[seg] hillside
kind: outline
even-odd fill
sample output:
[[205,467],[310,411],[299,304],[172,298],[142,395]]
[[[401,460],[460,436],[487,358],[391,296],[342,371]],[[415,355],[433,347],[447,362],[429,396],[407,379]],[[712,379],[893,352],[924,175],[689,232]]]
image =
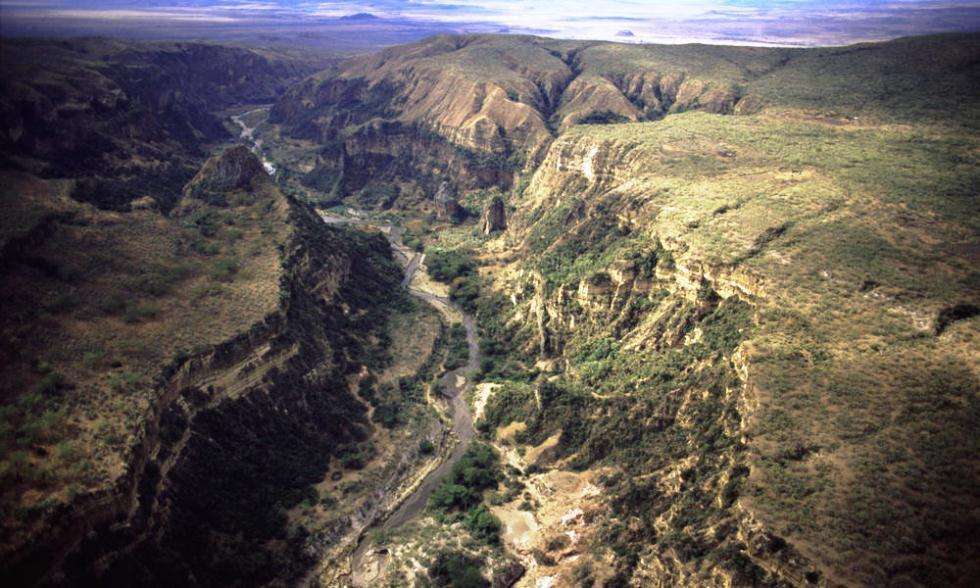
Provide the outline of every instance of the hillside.
[[292,87],[274,106],[269,121],[281,125],[284,136],[316,143],[315,167],[306,171],[305,183],[319,191],[347,196],[357,194],[365,205],[379,206],[377,194],[393,191],[406,202],[421,202],[447,177],[458,188],[512,187],[518,174],[530,172],[540,163],[552,139],[575,123],[647,121],[694,109],[723,115],[788,110],[838,118],[866,117],[897,122],[976,119],[978,41],[975,35],[923,37],[841,48],[804,50],[692,45],[628,45],[604,42],[571,42],[532,37],[483,35],[440,37],[352,59]]
[[764,115],[729,118],[689,112],[655,124],[575,128],[557,140],[522,197],[514,200],[513,232],[494,244],[510,262],[489,272],[493,291],[504,295],[486,315],[505,314],[498,340],[518,342],[516,357],[535,352],[548,379],[548,400],[519,410],[502,408],[529,394],[526,385],[507,388],[496,427],[524,421],[528,429],[519,441],[533,447],[560,432],[557,466],[615,468],[606,482],[609,512],[596,537],[636,559],[617,559],[635,581],[701,583],[718,574],[729,574],[737,584],[764,573],[793,584],[820,578],[834,585],[876,585],[898,581],[927,585],[960,584],[973,574],[977,520],[963,510],[977,501],[974,427],[978,425],[977,219],[969,186],[976,181],[976,165],[957,163],[963,145],[976,145],[971,134],[936,134],[911,146],[917,131],[778,119]]
[[[484,499],[501,524],[500,540],[526,571],[517,585],[967,585],[976,574],[978,481],[976,427],[980,425],[979,220],[976,210],[979,42],[976,35],[913,38],[841,48],[804,50],[568,42],[526,37],[441,37],[350,61],[292,87],[273,109],[267,134],[295,161],[316,161],[314,168],[286,170],[314,197],[408,215],[412,231],[458,302],[476,311],[485,353],[474,404],[483,438],[499,451],[503,471]],[[417,575],[416,562],[429,562],[427,577],[437,581],[446,569],[497,570],[500,554],[464,529],[473,523],[433,510],[427,518],[384,540],[375,576],[397,584]],[[502,197],[507,220],[491,230],[469,222],[455,227],[440,215],[437,196],[454,187],[461,205],[479,213]]]
[[311,66],[297,59],[260,51],[196,43],[146,44],[98,39],[52,40],[0,40],[3,59],[0,68],[0,167],[14,169],[46,178],[79,178],[72,197],[104,208],[125,209],[129,201],[145,196],[153,197],[165,211],[174,205],[182,188],[206,157],[211,145],[231,138],[215,112],[242,103],[271,102],[291,81],[311,72]]
[[2,481],[4,574],[19,581],[140,583],[254,581],[303,573],[302,534],[273,549],[266,542],[284,536],[290,523],[277,510],[301,502],[330,469],[330,460],[371,435],[365,407],[347,389],[346,374],[383,359],[389,306],[397,300],[400,274],[382,237],[363,237],[323,225],[309,208],[283,197],[251,153],[235,147],[209,161],[204,170],[227,169],[250,157],[254,174],[201,201],[191,188],[169,217],[161,214],[149,200],[128,212],[102,211],[66,198],[66,186],[14,173],[4,174],[3,397],[4,419]]

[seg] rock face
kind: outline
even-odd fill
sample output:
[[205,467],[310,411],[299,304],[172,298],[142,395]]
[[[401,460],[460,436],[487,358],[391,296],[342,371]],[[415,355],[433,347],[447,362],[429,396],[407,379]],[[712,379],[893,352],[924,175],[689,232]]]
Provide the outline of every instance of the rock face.
[[[695,113],[646,125],[572,128],[555,141],[508,219],[510,238],[523,244],[497,280],[507,332],[501,339],[519,343],[518,354],[552,361],[565,369],[556,381],[573,383],[559,392],[529,394],[528,407],[548,396],[562,400],[519,420],[531,424],[524,435],[538,443],[558,428],[532,427],[568,415],[561,427],[585,440],[575,460],[608,459],[609,447],[629,447],[622,457],[630,483],[607,485],[613,516],[622,521],[654,520],[655,532],[625,533],[630,549],[673,533],[695,537],[688,547],[644,550],[631,574],[633,585],[748,585],[764,574],[790,585],[878,585],[904,577],[903,572],[876,564],[915,556],[915,583],[958,583],[973,575],[977,539],[969,534],[956,506],[975,500],[976,473],[967,449],[977,421],[951,405],[917,414],[944,437],[942,452],[929,453],[911,419],[895,422],[893,413],[914,414],[919,395],[934,389],[967,405],[975,387],[976,361],[966,338],[977,336],[976,308],[957,302],[971,296],[965,284],[907,303],[909,293],[938,278],[936,269],[926,261],[899,277],[850,252],[866,234],[936,235],[930,212],[906,217],[902,203],[877,207],[873,227],[860,221],[861,200],[839,187],[782,209],[776,204],[786,193],[812,193],[824,178],[836,179],[848,173],[840,158],[815,158],[806,172],[760,175],[738,188],[700,174],[698,190],[675,190],[692,179],[684,165],[664,158],[663,151],[722,162],[728,174],[777,161],[800,135],[817,146],[861,144],[863,128],[827,129],[789,118],[721,117]],[[881,172],[914,185],[910,175],[899,178],[901,166],[930,157],[919,149],[895,160],[884,146],[908,131],[880,130],[883,137],[867,149],[878,156],[854,184],[869,192],[880,188]],[[952,244],[969,215],[945,214],[946,232],[929,247],[929,255],[966,260]],[[951,474],[880,475],[882,470],[903,471],[918,459],[914,451],[926,451]],[[871,347],[855,348],[852,338],[866,337],[881,324],[897,325]],[[902,363],[911,345],[924,366],[948,362],[924,375]],[[567,409],[572,389],[587,388],[579,410]],[[913,260],[913,246],[895,246],[892,259]],[[694,127],[703,143],[671,144]],[[848,309],[842,315],[814,312],[811,303]],[[616,252],[582,265],[580,257],[598,251]],[[781,494],[790,484],[806,489],[789,500]],[[696,518],[681,514],[685,504],[699,504]],[[658,458],[634,461],[640,447]],[[837,214],[849,219],[820,232]],[[916,448],[907,454],[890,454],[888,447]],[[852,422],[835,419],[846,404]],[[913,531],[922,525],[934,528],[928,537]],[[908,537],[908,545],[889,542],[888,537]],[[776,137],[767,145],[752,137]],[[751,164],[742,158],[756,148]],[[863,516],[875,512],[873,527]],[[902,339],[918,332],[911,344]]]
[[447,181],[443,181],[436,193],[434,197],[436,208],[437,217],[441,220],[449,221],[455,223],[462,221],[466,216],[466,212],[456,199],[455,192],[452,187]]
[[[81,494],[71,505],[49,515],[50,530],[5,557],[0,572],[16,585],[56,584],[63,585],[264,585],[277,580],[292,584],[312,562],[306,535],[289,533],[282,509],[296,504],[347,447],[369,438],[370,425],[365,407],[348,392],[347,379],[362,369],[363,354],[387,322],[387,310],[399,294],[400,271],[384,238],[325,225],[308,206],[276,194],[276,206],[285,207],[290,230],[281,246],[281,277],[265,287],[278,288],[277,306],[252,326],[222,342],[176,358],[154,378],[153,404],[135,437],[122,476],[97,494]],[[229,183],[248,174],[227,174]]]
[[242,189],[250,189],[258,182],[269,182],[269,176],[258,157],[242,144],[228,149],[208,160],[194,178],[184,187],[184,196],[192,196],[219,193]]
[[482,228],[483,234],[488,235],[506,229],[506,222],[505,209],[503,199],[499,196],[495,196],[488,205],[485,210],[483,216]]
[[[352,194],[372,183],[393,183],[431,192],[443,177],[452,177],[460,190],[512,186],[516,172],[530,172],[540,163],[554,137],[576,124],[646,121],[693,110],[724,114],[747,114],[778,107],[824,108],[828,95],[847,100],[833,106],[849,112],[886,110],[890,116],[920,116],[921,108],[902,113],[901,104],[856,78],[853,72],[881,70],[881,62],[903,63],[909,55],[928,66],[918,67],[895,85],[923,87],[923,97],[941,113],[976,94],[969,37],[949,37],[949,45],[922,39],[904,40],[867,47],[801,50],[797,49],[638,45],[587,41],[561,41],[519,36],[468,35],[433,37],[424,41],[354,58],[291,87],[271,109],[270,122],[281,124],[284,135],[314,141],[323,159],[309,175],[311,181],[340,185],[342,194]],[[798,83],[818,75],[825,76],[833,88]],[[399,198],[407,198],[415,191],[408,189]]]

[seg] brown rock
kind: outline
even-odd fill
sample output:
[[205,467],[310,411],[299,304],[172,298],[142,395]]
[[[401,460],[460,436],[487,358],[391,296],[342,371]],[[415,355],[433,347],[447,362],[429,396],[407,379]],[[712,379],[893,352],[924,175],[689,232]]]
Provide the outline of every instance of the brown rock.
[[504,203],[500,196],[495,196],[486,208],[483,215],[483,234],[489,235],[495,232],[505,230],[506,228],[506,217]]
[[466,215],[465,209],[457,202],[454,191],[447,181],[443,181],[436,193],[434,198],[436,205],[436,209],[437,217],[441,220],[447,220],[456,223],[462,221]]

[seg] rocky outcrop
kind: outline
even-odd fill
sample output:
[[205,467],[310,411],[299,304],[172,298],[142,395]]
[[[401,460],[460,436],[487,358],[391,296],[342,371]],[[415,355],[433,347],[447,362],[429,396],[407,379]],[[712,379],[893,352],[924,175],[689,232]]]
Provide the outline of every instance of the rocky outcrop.
[[[842,174],[838,161],[815,162],[808,173],[758,172],[779,161],[786,143],[763,146],[749,138],[762,129],[803,134],[831,143],[862,140],[859,129],[843,133],[781,120],[693,115],[689,125],[669,119],[645,126],[570,129],[554,142],[508,220],[508,267],[493,274],[507,333],[499,340],[516,345],[515,355],[548,367],[556,389],[536,392],[541,412],[523,415],[530,443],[539,443],[562,428],[563,464],[623,467],[622,479],[606,484],[615,532],[635,558],[622,573],[637,585],[874,584],[935,576],[955,580],[971,575],[967,554],[975,543],[952,540],[969,526],[956,521],[956,502],[970,498],[946,476],[917,475],[911,489],[890,460],[904,460],[884,447],[918,445],[909,421],[895,427],[892,411],[915,411],[907,386],[927,395],[934,386],[965,404],[975,376],[956,329],[976,329],[976,309],[964,303],[961,287],[905,308],[897,301],[933,278],[931,266],[918,266],[915,287],[862,257],[841,257],[830,267],[824,253],[837,247],[849,252],[874,229],[856,220],[864,204],[845,190],[825,192],[811,204],[782,207],[780,198],[812,189]],[[943,411],[943,433],[952,444],[933,457],[966,478],[974,478],[957,446],[968,442],[971,419],[954,409]],[[922,551],[941,540],[952,555],[914,555],[888,539],[927,520],[945,528],[943,538],[913,540]],[[914,368],[898,379],[889,375],[902,367],[883,356],[905,357],[914,332],[916,356],[950,363],[951,384],[935,371],[920,385]],[[889,232],[914,222],[922,235],[934,234],[929,213],[915,219],[890,209]],[[686,166],[691,161],[718,163],[718,176]],[[915,560],[916,572],[874,562]],[[818,232],[829,223],[851,236],[842,244],[840,234]],[[962,255],[936,241],[930,254]],[[886,298],[880,282],[891,277],[896,298]],[[852,338],[874,337],[875,346],[857,349]],[[842,315],[813,311],[817,307],[848,307]],[[959,495],[959,499],[921,500],[926,486],[930,496]],[[822,415],[845,409],[854,422]],[[869,324],[897,326],[890,336],[881,333]],[[749,149],[759,149],[750,164],[738,159]],[[865,178],[859,185],[873,191],[877,178]],[[873,409],[885,385],[889,401]],[[825,531],[828,520],[849,522]],[[783,498],[790,482],[795,498]],[[895,258],[918,254],[907,248]]]
[[185,196],[212,197],[236,190],[253,188],[258,182],[267,182],[271,179],[257,156],[247,146],[239,145],[226,149],[221,153],[210,158],[196,175],[185,187],[183,191]]
[[[605,42],[563,41],[521,36],[464,35],[442,36],[351,59],[294,86],[273,106],[269,121],[282,125],[285,135],[314,141],[330,156],[314,177],[344,183],[338,197],[348,197],[371,181],[418,187],[427,193],[449,173],[461,190],[492,187],[510,188],[517,173],[530,173],[538,166],[554,138],[575,125],[648,121],[687,111],[745,115],[783,108],[854,113],[864,112],[915,120],[923,111],[857,80],[854,71],[903,71],[892,87],[923,87],[930,101],[950,105],[972,99],[976,65],[972,58],[974,42],[967,36],[948,38],[948,47],[923,39],[823,50],[617,44]],[[910,69],[903,66],[910,59],[937,65]],[[414,205],[409,188],[399,198]],[[344,166],[336,164],[342,152]],[[809,85],[802,80],[823,80]]]
[[435,202],[437,218],[441,220],[457,223],[464,219],[466,215],[466,211],[457,201],[455,192],[449,182],[443,181],[433,198]]
[[[530,170],[539,162],[556,132],[580,122],[611,122],[643,120],[662,116],[669,111],[700,108],[729,113],[738,96],[730,84],[711,84],[680,72],[638,74],[629,79],[611,71],[607,51],[633,50],[609,43],[558,43],[530,37],[461,36],[438,37],[413,45],[390,49],[373,56],[355,58],[330,71],[312,77],[290,89],[271,110],[270,121],[281,124],[290,136],[318,141],[332,154],[312,177],[344,182],[344,196],[361,189],[367,182],[360,178],[426,186],[438,182],[438,174],[451,173],[461,189],[510,186],[515,172]],[[401,135],[412,135],[413,147],[402,146]],[[384,141],[371,140],[381,129]],[[500,56],[488,61],[486,55]]]
[[491,201],[484,210],[482,222],[482,231],[484,235],[489,235],[506,229],[506,216],[504,203],[502,198],[498,195],[493,197]]

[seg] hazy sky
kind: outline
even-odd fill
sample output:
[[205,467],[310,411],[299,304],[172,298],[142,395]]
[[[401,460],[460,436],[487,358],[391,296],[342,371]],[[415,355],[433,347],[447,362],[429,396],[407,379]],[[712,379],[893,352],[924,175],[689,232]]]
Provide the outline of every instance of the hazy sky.
[[558,37],[608,39],[635,42],[723,42],[800,45],[835,44],[945,31],[974,31],[980,29],[980,0],[591,0],[343,0],[325,1],[295,0],[87,0],[0,0],[0,16],[9,23],[25,22],[48,23],[63,20],[94,26],[157,24],[230,27],[298,23],[313,25],[356,13],[368,13],[383,19],[415,22],[440,27],[452,26],[454,30],[495,30],[505,32],[528,32]]

